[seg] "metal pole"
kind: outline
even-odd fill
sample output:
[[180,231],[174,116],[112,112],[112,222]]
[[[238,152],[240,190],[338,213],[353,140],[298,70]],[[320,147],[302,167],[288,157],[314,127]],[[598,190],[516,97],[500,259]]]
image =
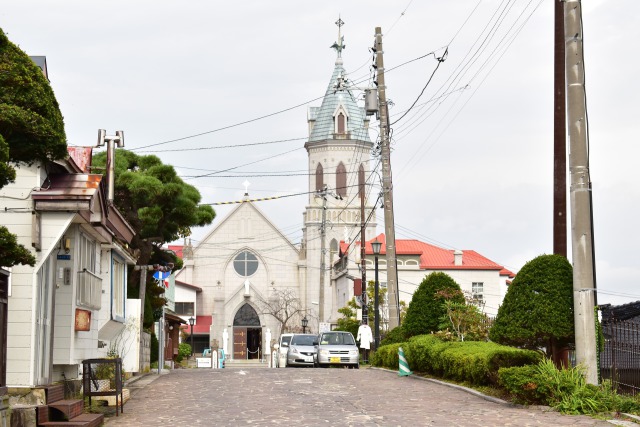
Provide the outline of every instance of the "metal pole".
[[193,323],[190,325],[191,329],[191,338],[190,336],[191,344],[191,357],[193,357],[194,351],[193,334]]
[[387,276],[387,285],[389,301],[389,330],[400,325],[399,291],[396,258],[395,228],[393,206],[393,190],[390,161],[389,121],[388,106],[386,99],[386,87],[384,79],[384,69],[381,27],[375,27],[375,36],[376,62],[379,103],[381,151],[384,210],[386,244]]
[[595,327],[594,299],[595,289],[593,242],[591,216],[591,182],[590,178],[587,146],[586,97],[584,82],[584,66],[581,0],[565,0],[565,41],[569,142],[570,140],[570,164],[571,186],[570,192],[572,236],[573,282],[576,353],[576,362],[585,366],[585,378],[588,384],[598,384]]
[[379,295],[379,282],[378,275],[379,269],[378,260],[378,256],[376,253],[375,258],[375,279],[374,290],[375,288],[374,301],[375,318],[374,329],[374,349],[377,350],[379,346],[380,342],[380,324]]

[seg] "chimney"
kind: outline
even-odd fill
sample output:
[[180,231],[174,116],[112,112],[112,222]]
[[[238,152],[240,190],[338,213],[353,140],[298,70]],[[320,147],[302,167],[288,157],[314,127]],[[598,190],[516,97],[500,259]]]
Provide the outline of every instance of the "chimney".
[[454,265],[457,266],[461,266],[463,265],[463,261],[462,256],[463,258],[463,252],[460,250],[455,250],[454,253]]

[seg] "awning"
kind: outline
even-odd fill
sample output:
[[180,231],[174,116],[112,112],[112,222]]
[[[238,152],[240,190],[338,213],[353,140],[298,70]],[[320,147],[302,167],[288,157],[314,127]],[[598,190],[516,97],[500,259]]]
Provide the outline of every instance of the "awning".
[[[193,335],[208,335],[210,332],[210,327],[212,324],[212,316],[196,316],[196,321],[193,327]],[[188,323],[185,325],[181,325],[181,329],[187,333],[191,333],[191,327]]]

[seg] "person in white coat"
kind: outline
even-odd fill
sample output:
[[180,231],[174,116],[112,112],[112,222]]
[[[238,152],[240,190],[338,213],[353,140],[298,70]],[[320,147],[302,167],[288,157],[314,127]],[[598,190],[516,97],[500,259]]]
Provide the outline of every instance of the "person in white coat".
[[368,353],[374,340],[371,328],[368,324],[363,324],[359,326],[356,340],[360,342],[360,348],[363,349],[363,362],[368,364]]

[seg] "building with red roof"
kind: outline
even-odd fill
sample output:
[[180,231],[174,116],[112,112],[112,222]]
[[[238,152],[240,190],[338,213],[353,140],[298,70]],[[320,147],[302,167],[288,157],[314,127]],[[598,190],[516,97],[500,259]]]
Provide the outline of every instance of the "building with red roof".
[[[417,240],[409,239],[396,239],[396,249],[399,292],[399,300],[409,303],[414,292],[426,276],[433,272],[443,272],[452,277],[460,286],[462,290],[468,293],[489,316],[495,316],[506,292],[508,283],[515,275],[509,270],[472,250],[456,250],[443,248]],[[342,307],[359,292],[354,290],[354,282],[359,286],[361,277],[360,242],[350,242],[341,241],[339,255],[332,268],[332,280],[335,284],[336,307]],[[387,282],[386,239],[384,234],[380,234],[373,239],[366,241],[365,256],[366,278],[368,283],[374,282],[375,257],[370,243],[376,240],[382,244],[378,258],[380,287],[385,287]]]

